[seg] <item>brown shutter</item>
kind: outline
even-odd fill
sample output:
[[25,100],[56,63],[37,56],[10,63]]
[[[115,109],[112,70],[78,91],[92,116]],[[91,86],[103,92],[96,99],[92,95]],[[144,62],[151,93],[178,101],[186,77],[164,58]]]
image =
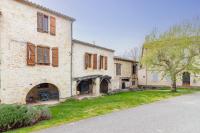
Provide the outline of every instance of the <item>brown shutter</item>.
[[35,64],[35,45],[31,44],[32,43],[27,43],[27,65],[32,66],[36,65]]
[[85,53],[85,68],[86,70],[89,66],[89,57],[88,53]]
[[108,58],[109,57],[105,56],[105,70],[109,69],[108,68]]
[[50,34],[52,35],[56,35],[56,21],[55,17],[52,17],[51,15],[50,20]]
[[43,32],[43,17],[44,15],[43,14],[38,12],[37,15],[37,28],[38,32]]
[[52,48],[52,66],[54,67],[58,67],[59,63],[59,53],[57,52],[59,52],[58,49],[59,48]]
[[93,57],[93,69],[97,69],[97,54],[94,54]]

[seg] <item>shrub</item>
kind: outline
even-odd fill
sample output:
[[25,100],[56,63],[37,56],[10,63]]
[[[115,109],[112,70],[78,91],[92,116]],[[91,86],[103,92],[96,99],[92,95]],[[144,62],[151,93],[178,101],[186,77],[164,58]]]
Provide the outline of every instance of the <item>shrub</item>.
[[30,126],[38,122],[38,121],[50,119],[51,118],[51,114],[48,108],[40,106],[40,107],[25,105],[0,105],[0,132],[6,131],[12,129],[18,128],[26,126]]

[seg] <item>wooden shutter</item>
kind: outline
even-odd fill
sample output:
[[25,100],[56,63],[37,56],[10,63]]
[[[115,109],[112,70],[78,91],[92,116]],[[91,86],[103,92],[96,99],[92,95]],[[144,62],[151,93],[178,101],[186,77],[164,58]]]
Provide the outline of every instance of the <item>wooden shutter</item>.
[[109,57],[105,56],[105,70],[109,69],[108,68],[108,58]]
[[104,68],[102,67],[103,63],[103,59],[101,55],[100,57],[99,68],[100,69]]
[[38,12],[37,15],[37,28],[38,32],[43,32],[43,17],[44,15],[43,14]]
[[97,69],[97,54],[94,54],[93,57],[93,69]]
[[59,52],[58,49],[59,48],[52,48],[52,66],[54,67],[58,67],[59,65],[59,53],[57,52]]
[[50,20],[50,34],[52,35],[56,35],[56,21],[55,17],[52,17],[51,15]]
[[32,43],[27,43],[27,65],[32,66],[36,65],[35,64],[35,45],[31,44]]
[[89,57],[88,53],[85,53],[85,68],[86,70],[89,66]]

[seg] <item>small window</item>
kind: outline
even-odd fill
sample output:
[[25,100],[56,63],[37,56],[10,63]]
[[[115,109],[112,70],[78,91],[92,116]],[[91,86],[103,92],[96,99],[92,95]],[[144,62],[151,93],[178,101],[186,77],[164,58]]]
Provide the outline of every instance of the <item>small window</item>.
[[49,47],[45,47],[39,46],[37,48],[37,64],[44,65],[49,65],[50,64],[50,60],[49,51],[50,53]]
[[92,63],[92,56],[94,55],[87,53],[85,53],[85,69],[92,68],[93,64],[92,65],[93,61]]
[[108,57],[106,56],[101,56],[100,54],[100,64],[99,68],[102,69],[107,70],[108,68]]
[[136,85],[136,81],[132,81],[132,84],[133,86]]
[[44,32],[48,33],[48,16],[44,15],[43,22],[43,30]]
[[152,75],[152,82],[158,82],[159,78],[159,77],[157,72],[153,72]]
[[39,13],[38,11],[37,16],[37,31],[39,32],[43,32],[48,33],[49,31],[49,17],[48,16],[43,14],[44,13]]
[[116,75],[119,76],[121,75],[121,64],[117,63],[116,66]]
[[132,74],[135,75],[137,74],[137,65],[135,63],[132,68]]

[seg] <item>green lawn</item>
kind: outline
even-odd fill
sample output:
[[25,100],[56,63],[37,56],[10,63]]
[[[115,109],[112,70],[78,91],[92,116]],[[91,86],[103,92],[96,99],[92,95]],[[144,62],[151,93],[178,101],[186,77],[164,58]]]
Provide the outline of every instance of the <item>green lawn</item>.
[[100,98],[86,99],[81,101],[73,100],[69,100],[65,102],[49,108],[52,112],[53,118],[50,120],[41,122],[31,127],[23,128],[17,130],[11,131],[9,132],[12,133],[25,133],[42,129],[60,125],[65,123],[69,123],[75,121],[96,116],[101,115],[115,111],[122,110],[120,109],[125,109],[138,106],[144,104],[146,104],[164,99],[175,96],[192,93],[197,91],[199,90],[183,89],[179,89],[177,93],[172,93],[170,90],[164,89],[160,90],[150,90],[146,91],[130,92],[125,92],[107,96],[99,97]]

